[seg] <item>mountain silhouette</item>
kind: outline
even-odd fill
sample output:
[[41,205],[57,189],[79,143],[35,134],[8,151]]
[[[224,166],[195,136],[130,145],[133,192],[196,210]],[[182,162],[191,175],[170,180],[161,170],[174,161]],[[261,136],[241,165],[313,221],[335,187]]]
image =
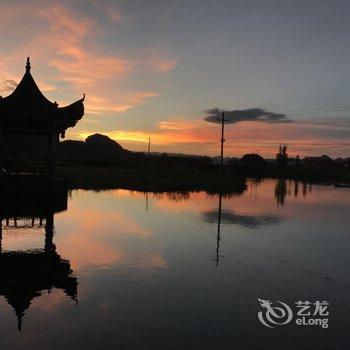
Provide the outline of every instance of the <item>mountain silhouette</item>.
[[93,134],[95,135],[88,136],[85,141],[66,140],[68,141],[59,142],[57,159],[61,162],[84,164],[109,165],[124,161],[130,156],[131,152],[126,150],[115,141],[104,135],[100,134]]

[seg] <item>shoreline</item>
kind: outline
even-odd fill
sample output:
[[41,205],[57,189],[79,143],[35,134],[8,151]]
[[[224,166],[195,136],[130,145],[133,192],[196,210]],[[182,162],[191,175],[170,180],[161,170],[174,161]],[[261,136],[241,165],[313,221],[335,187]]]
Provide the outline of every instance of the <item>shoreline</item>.
[[202,172],[185,172],[169,171],[158,173],[152,170],[148,171],[144,169],[122,169],[115,166],[105,166],[101,167],[91,166],[59,165],[56,170],[55,177],[67,180],[69,189],[100,189],[117,188],[145,192],[195,192],[204,191],[210,194],[220,193],[225,194],[243,193],[247,188],[245,176],[233,176],[233,175]]

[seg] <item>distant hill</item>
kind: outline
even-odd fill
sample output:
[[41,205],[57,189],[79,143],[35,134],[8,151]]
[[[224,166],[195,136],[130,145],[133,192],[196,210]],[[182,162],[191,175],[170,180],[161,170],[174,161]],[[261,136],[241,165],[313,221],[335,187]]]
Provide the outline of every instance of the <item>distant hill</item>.
[[[121,169],[146,169],[154,171],[158,175],[164,174],[170,171],[181,172],[187,176],[196,172],[208,175],[218,173],[220,157],[210,157],[170,153],[162,153],[152,152],[149,157],[143,152],[132,152],[125,149],[115,141],[104,135],[94,134],[81,141],[66,140],[58,144],[57,160],[64,165],[83,166],[115,166]],[[289,178],[312,181],[345,182],[350,182],[350,158],[344,158],[332,159],[325,155],[319,157],[289,158],[286,167],[282,168],[275,159],[265,159],[257,154],[246,154],[241,159],[235,158],[224,158],[225,172],[233,175],[244,176]]]
[[58,161],[66,163],[101,165],[109,165],[119,163],[122,161],[126,161],[130,156],[131,152],[125,149],[115,141],[104,135],[99,134],[95,134],[88,137],[83,141],[68,140],[59,143],[57,151],[57,157]]

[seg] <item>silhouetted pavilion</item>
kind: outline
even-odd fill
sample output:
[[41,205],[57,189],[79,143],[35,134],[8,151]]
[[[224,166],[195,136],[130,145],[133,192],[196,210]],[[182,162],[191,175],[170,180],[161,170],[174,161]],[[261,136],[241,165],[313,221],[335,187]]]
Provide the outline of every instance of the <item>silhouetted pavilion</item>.
[[[22,330],[22,320],[33,299],[40,296],[46,291],[50,292],[54,288],[61,290],[77,303],[77,279],[73,274],[69,261],[60,257],[53,242],[54,232],[54,214],[67,210],[67,190],[62,187],[58,187],[53,191],[45,190],[45,197],[40,193],[35,192],[26,194],[22,192],[0,193],[0,293],[13,308],[17,317],[18,331]],[[20,236],[26,232],[34,230],[45,234],[45,243],[43,249],[36,249],[21,251],[2,250],[3,235]]]
[[9,173],[33,173],[40,172],[45,173],[54,169],[55,159],[55,149],[60,137],[64,138],[66,130],[70,127],[74,127],[84,114],[84,107],[83,103],[85,96],[81,99],[65,107],[58,107],[58,103],[49,101],[42,93],[36,84],[30,72],[31,69],[29,57],[27,57],[26,71],[22,79],[14,91],[7,97],[0,97],[0,169]]

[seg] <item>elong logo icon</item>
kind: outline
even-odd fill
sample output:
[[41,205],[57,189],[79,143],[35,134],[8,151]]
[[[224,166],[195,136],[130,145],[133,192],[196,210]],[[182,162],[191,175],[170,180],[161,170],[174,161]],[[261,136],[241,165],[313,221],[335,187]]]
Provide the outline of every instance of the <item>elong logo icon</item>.
[[[329,311],[327,311],[330,302],[324,301],[317,301],[313,302],[307,301],[295,301],[296,313],[295,324],[299,326],[320,326],[323,328],[328,328],[328,321]],[[280,326],[285,325],[291,322],[293,318],[293,312],[290,306],[281,301],[273,301],[257,298],[263,310],[258,312],[258,319],[263,325],[269,328],[273,328],[276,326]]]
[[286,304],[280,301],[274,302],[278,305],[273,306],[273,302],[271,301],[258,298],[259,303],[264,310],[259,312],[258,317],[261,323],[267,327],[272,328],[276,326],[288,324],[292,319],[293,313],[290,307]]

